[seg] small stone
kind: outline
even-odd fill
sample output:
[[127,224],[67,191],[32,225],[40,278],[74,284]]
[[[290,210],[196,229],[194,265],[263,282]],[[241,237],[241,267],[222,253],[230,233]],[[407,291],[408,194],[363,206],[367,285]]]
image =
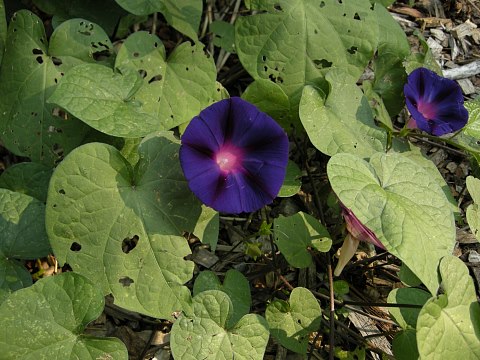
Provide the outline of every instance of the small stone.
[[454,174],[457,168],[457,164],[456,163],[452,161],[453,162],[449,162],[446,166],[446,168],[450,173]]
[[473,250],[469,252],[468,257],[468,262],[473,263],[480,263],[480,254],[474,250]]

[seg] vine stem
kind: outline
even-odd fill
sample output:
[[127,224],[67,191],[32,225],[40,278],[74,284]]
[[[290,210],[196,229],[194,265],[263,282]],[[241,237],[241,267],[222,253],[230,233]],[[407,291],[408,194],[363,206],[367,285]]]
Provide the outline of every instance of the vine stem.
[[329,320],[330,331],[329,336],[329,359],[334,360],[334,352],[335,330],[335,300],[334,296],[333,277],[332,267],[331,260],[330,256],[327,256],[327,266],[329,285],[329,295],[330,307],[329,311],[330,315]]

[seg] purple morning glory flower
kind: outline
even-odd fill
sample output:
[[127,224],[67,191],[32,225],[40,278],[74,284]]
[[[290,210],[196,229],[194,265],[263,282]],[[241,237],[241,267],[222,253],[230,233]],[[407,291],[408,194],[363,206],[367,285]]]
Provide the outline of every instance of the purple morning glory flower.
[[288,139],[286,133],[271,117],[260,111],[253,105],[238,97],[233,97],[215,103],[205,109],[189,123],[181,139],[180,160],[182,168],[191,190],[202,202],[218,211],[229,213],[253,212],[272,202],[277,195],[284,181],[288,159]]
[[347,263],[348,263],[355,253],[361,240],[371,243],[380,248],[385,249],[383,245],[372,231],[362,224],[352,211],[340,203],[342,211],[342,215],[344,218],[346,224],[347,234],[340,250],[340,257],[334,272],[334,276],[339,276]]
[[412,118],[408,124],[408,127],[418,128],[432,135],[439,136],[456,131],[465,126],[468,120],[468,112],[464,106],[464,102],[462,92],[460,87],[455,81],[438,76],[435,72],[425,68],[417,68],[409,74],[404,90],[407,108],[411,114]]

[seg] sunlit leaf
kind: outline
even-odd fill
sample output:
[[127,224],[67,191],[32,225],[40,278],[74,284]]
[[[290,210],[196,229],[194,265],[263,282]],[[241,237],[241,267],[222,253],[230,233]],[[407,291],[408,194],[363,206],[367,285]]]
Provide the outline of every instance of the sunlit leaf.
[[0,315],[2,322],[0,329],[0,345],[3,359],[20,359],[30,360],[54,358],[59,359],[83,359],[87,360],[110,359],[126,360],[128,356],[125,346],[118,338],[99,338],[81,334],[86,326],[100,315],[104,307],[104,297],[100,290],[92,283],[82,276],[71,272],[41,279],[34,286],[11,293],[0,306]]
[[268,326],[264,318],[255,314],[248,314],[244,316],[232,327],[226,327],[232,313],[232,303],[225,292],[217,290],[209,290],[201,292],[193,298],[193,312],[183,314],[174,324],[171,331],[171,345],[173,356],[178,359],[195,360],[199,359],[212,360],[220,359],[231,360],[262,360],[269,337]]
[[292,216],[287,217],[281,216],[274,221],[274,231],[277,246],[291,266],[302,268],[308,267],[312,261],[312,257],[308,249],[310,247],[314,247],[313,242],[317,241],[314,248],[321,249],[320,242],[323,246],[322,251],[326,252],[331,248],[332,241],[328,232],[322,224],[316,219],[310,215],[302,212],[299,212]]
[[112,293],[118,305],[139,312],[164,319],[171,318],[173,312],[182,310],[190,302],[190,291],[183,285],[193,276],[193,263],[184,259],[191,252],[186,239],[181,235],[185,232],[192,232],[198,220],[205,211],[215,214],[213,210],[202,207],[196,198],[189,190],[178,160],[179,145],[171,136],[159,135],[145,138],[138,148],[140,159],[135,168],[113,147],[98,143],[87,144],[76,149],[57,167],[51,179],[47,201],[46,222],[47,231],[55,254],[60,263],[68,263],[74,270],[95,282],[105,294]]
[[317,330],[320,324],[321,318],[321,310],[318,302],[314,296],[308,289],[297,287],[292,291],[288,302],[276,299],[268,305],[265,316],[269,325],[271,334],[286,348],[299,353],[306,353],[310,333]]
[[445,194],[438,184],[423,167],[398,153],[386,154],[377,152],[371,158],[369,163],[352,154],[337,154],[330,159],[327,168],[328,176],[334,191],[344,205],[351,210],[366,227],[372,230],[388,251],[403,261],[423,282],[432,294],[436,294],[439,284],[439,280],[436,270],[441,258],[451,253],[455,242],[455,226],[453,213]]
[[422,309],[419,315],[417,323],[417,340],[419,352],[422,359],[437,359],[440,355],[448,358],[469,359],[478,359],[480,355],[480,305],[477,300],[474,284],[464,263],[454,256],[446,256],[440,263],[439,269],[442,279],[442,286],[444,293],[429,300]]

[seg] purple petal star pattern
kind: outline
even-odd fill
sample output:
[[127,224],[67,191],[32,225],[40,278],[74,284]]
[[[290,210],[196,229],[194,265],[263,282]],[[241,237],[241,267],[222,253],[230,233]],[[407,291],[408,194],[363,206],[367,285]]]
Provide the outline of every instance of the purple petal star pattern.
[[408,125],[411,128],[417,128],[435,136],[439,136],[456,131],[464,127],[468,120],[468,112],[464,105],[463,95],[460,87],[455,81],[441,77],[429,69],[423,68],[418,68],[411,72],[404,87],[404,92],[406,100],[406,104],[412,118]]
[[288,138],[285,132],[271,117],[260,111],[253,105],[238,97],[233,97],[215,103],[204,110],[189,123],[181,139],[180,160],[182,168],[191,190],[202,202],[218,211],[236,214],[243,212],[253,212],[272,202],[277,195],[284,181],[288,159]]

